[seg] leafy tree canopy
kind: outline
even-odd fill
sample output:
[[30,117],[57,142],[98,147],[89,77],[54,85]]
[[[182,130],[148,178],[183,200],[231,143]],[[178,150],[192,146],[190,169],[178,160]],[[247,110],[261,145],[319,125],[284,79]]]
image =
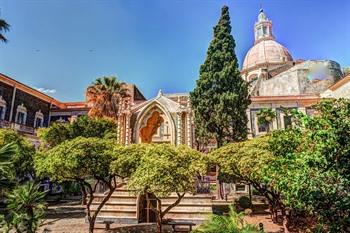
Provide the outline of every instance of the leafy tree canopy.
[[139,193],[152,193],[158,197],[165,197],[169,195],[173,192],[181,193],[193,191],[193,186],[196,175],[206,172],[206,167],[204,162],[202,154],[185,146],[176,147],[166,144],[149,144],[144,151],[145,152],[141,159],[140,164],[131,177],[128,185],[131,190],[135,190]]
[[219,165],[220,169],[219,180],[220,178],[229,183],[238,181],[257,184],[264,183],[264,178],[262,175],[263,168],[269,165],[274,159],[272,155],[268,149],[268,136],[258,137],[243,142],[235,143],[228,144],[211,152],[210,155],[210,159],[214,165]]
[[112,156],[110,152],[112,143],[106,139],[77,137],[71,140],[67,140],[49,150],[38,152],[35,157],[35,167],[38,175],[47,176],[56,181],[78,180],[77,179],[83,180],[94,177],[105,177],[109,175],[109,167],[112,160]]
[[[129,177],[128,188],[138,194],[145,194],[147,201],[149,201],[149,194],[152,194],[156,200],[157,206],[150,202],[150,206],[156,214],[157,224],[157,232],[161,233],[161,223],[164,216],[168,212],[179,203],[186,193],[194,191],[194,184],[198,175],[204,174],[207,170],[207,162],[205,157],[199,152],[184,146],[175,147],[169,144],[137,144],[125,147],[118,155],[118,159],[111,163],[111,170]],[[168,206],[163,210],[160,198],[168,196],[175,192],[177,196],[176,201]]]
[[349,230],[350,216],[350,138],[348,134],[350,131],[350,100],[339,99],[341,100],[324,100],[314,107],[318,113],[313,116],[304,115],[299,113],[297,123],[293,128],[286,130],[273,132],[269,143],[271,152],[278,158],[274,164],[266,168],[266,177],[273,186],[283,195],[285,205],[298,210],[307,211],[320,217],[323,222],[328,226],[331,232],[345,232]]
[[[41,176],[50,177],[52,180],[60,182],[69,181],[75,181],[79,183],[82,191],[84,204],[86,204],[87,212],[87,219],[89,222],[89,232],[92,233],[94,229],[94,225],[99,212],[104,205],[118,186],[115,173],[114,175],[110,170],[110,165],[113,159],[112,150],[118,154],[117,149],[113,149],[113,141],[109,139],[104,139],[92,137],[87,138],[81,137],[77,137],[70,140],[66,140],[51,149],[41,151],[36,154],[35,159],[35,166],[37,173]],[[94,211],[91,210],[91,206],[95,198],[95,195],[98,184],[103,184],[107,189],[102,199]],[[120,170],[118,167],[116,170]]]
[[117,127],[116,123],[110,120],[106,119],[90,118],[86,116],[81,116],[75,121],[70,124],[62,123],[53,123],[50,127],[46,128],[41,128],[38,133],[39,137],[44,143],[50,147],[53,147],[65,141],[66,140],[73,139],[77,137],[92,137],[113,139],[117,139]]
[[12,164],[13,170],[15,175],[19,181],[23,180],[27,175],[35,176],[33,160],[33,157],[35,153],[35,148],[32,143],[31,143],[26,139],[13,130],[7,129],[0,129],[0,148],[8,144],[14,144],[17,148],[15,153],[11,156],[10,161]]

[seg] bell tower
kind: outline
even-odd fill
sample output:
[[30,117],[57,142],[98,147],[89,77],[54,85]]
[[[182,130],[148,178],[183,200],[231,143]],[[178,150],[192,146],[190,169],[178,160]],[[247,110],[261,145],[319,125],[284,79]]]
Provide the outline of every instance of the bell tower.
[[261,41],[261,40],[265,40],[270,39],[274,40],[275,38],[272,33],[272,21],[267,18],[265,14],[263,9],[261,8],[258,16],[258,20],[255,24],[254,30],[255,38],[255,44]]

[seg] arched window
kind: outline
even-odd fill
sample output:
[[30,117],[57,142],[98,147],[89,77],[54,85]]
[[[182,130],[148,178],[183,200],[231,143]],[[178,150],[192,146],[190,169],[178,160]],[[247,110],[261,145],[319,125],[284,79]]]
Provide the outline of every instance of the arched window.
[[5,119],[6,109],[6,102],[0,94],[0,120],[4,120]]
[[38,110],[35,115],[34,124],[34,128],[36,128],[43,127],[44,117],[43,112],[42,114],[41,110]]
[[24,125],[26,122],[27,115],[27,111],[26,107],[25,107],[22,102],[22,104],[17,106],[17,108],[15,120],[16,123]]

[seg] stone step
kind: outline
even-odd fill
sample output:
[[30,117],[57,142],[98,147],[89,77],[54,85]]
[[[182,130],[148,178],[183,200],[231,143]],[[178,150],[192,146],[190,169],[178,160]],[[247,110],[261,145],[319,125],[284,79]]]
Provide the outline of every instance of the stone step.
[[[109,216],[123,218],[136,218],[137,214],[137,211],[135,210],[119,210],[111,209],[113,210],[106,209],[104,209],[99,212],[98,216],[102,217],[105,216]],[[92,212],[94,212],[93,210]]]
[[[137,202],[137,197],[135,196],[111,196],[109,200],[107,201],[110,202],[115,202],[128,203],[132,203],[136,204]],[[97,199],[93,201],[97,202],[100,200]]]
[[[102,210],[123,210],[132,211],[130,210],[136,211],[137,207],[136,204],[124,203],[107,203],[103,206]],[[91,207],[92,211],[93,210],[97,209],[98,205],[99,204],[92,204]]]
[[[191,212],[199,212],[203,211],[208,212],[212,212],[212,208],[211,206],[209,207],[200,207],[184,206],[177,206],[173,208],[172,207],[171,212],[172,210],[176,211],[180,211],[184,212],[182,211]],[[163,206],[162,205],[162,210],[164,210],[167,208]]]
[[193,219],[206,219],[210,216],[211,212],[188,212],[184,211],[180,212],[175,212],[169,211],[165,216],[165,218],[178,219],[188,219],[188,221],[191,221]]
[[136,224],[138,223],[138,219],[135,217],[131,217],[117,218],[113,216],[107,216],[109,215],[100,216],[99,214],[96,220],[97,220],[97,222],[109,221],[113,222],[117,224]]

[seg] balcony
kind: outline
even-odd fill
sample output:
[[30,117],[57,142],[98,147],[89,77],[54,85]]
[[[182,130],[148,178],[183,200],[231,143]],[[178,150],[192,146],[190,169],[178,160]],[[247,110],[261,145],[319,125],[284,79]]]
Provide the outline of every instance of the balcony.
[[4,120],[0,120],[0,128],[10,128],[16,130],[17,132],[29,134],[34,135],[36,135],[36,132],[34,127],[32,127],[16,123],[10,122]]

